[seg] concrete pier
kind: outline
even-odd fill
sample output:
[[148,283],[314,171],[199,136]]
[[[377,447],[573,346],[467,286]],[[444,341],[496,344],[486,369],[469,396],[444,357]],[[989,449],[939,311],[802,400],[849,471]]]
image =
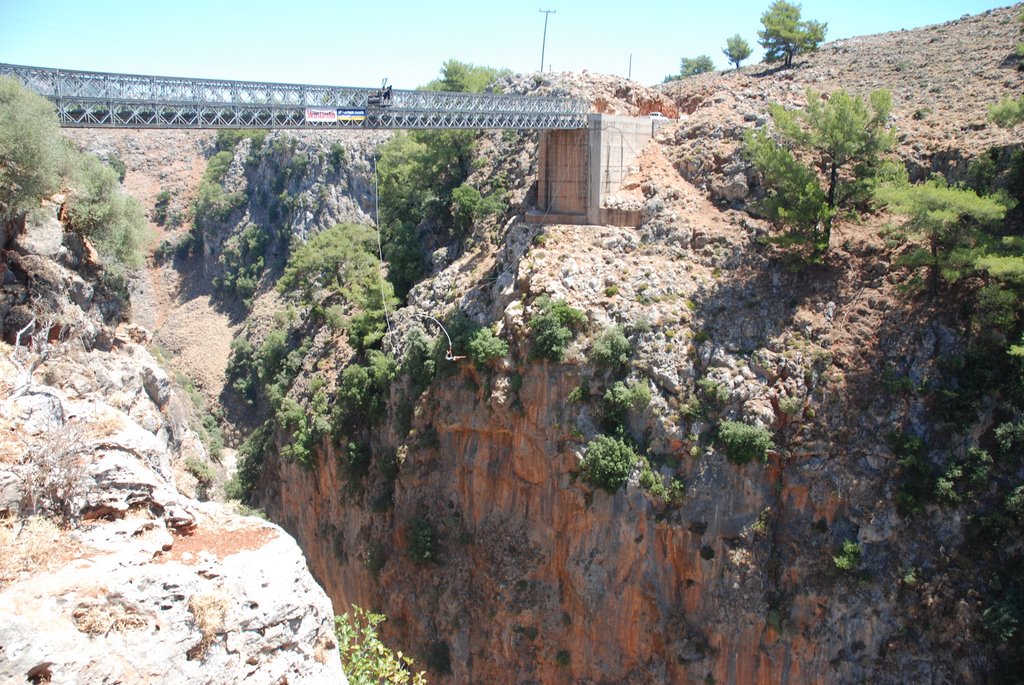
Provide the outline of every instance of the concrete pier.
[[638,226],[642,220],[642,212],[608,208],[604,206],[605,199],[619,190],[641,150],[660,128],[671,122],[667,119],[590,114],[587,129],[546,131],[541,134],[538,165],[538,212],[527,216],[529,222],[549,224],[557,223]]

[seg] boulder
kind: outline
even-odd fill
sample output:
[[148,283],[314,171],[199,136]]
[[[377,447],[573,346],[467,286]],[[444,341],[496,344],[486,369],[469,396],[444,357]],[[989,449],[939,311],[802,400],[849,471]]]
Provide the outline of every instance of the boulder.
[[64,237],[63,225],[54,215],[41,219],[28,218],[23,231],[16,236],[13,241],[13,246],[15,250],[24,255],[36,255],[44,257],[55,257],[61,250]]

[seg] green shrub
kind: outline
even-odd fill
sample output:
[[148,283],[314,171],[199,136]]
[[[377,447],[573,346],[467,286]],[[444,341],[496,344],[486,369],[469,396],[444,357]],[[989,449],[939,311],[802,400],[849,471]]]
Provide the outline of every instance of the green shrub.
[[331,432],[332,425],[326,390],[319,378],[315,377],[310,385],[311,398],[305,407],[292,397],[284,396],[278,404],[275,419],[280,430],[290,433],[291,439],[281,447],[281,455],[287,459],[295,460],[306,468],[313,468],[316,464],[317,451],[322,439]]
[[262,146],[268,131],[264,130],[246,129],[219,129],[217,133],[215,144],[217,152],[229,152],[233,153],[238,144],[243,140],[248,139],[252,140],[252,149],[258,149]]
[[91,241],[99,253],[105,266],[120,270],[135,270],[141,268],[144,262],[144,248],[148,236],[143,211],[138,202],[122,191],[116,172],[93,155],[82,155],[75,166],[72,191],[67,200],[67,205],[70,227]]
[[567,396],[567,401],[574,403],[584,402],[588,400],[590,396],[590,391],[589,382],[585,379],[583,379],[578,386],[573,389]]
[[335,629],[343,670],[349,681],[355,685],[378,683],[388,683],[394,685],[426,685],[425,673],[412,673],[413,660],[399,652],[395,654],[379,640],[376,628],[387,618],[383,615],[371,613],[353,604],[351,612],[335,618]]
[[455,228],[460,231],[466,231],[488,218],[502,214],[506,210],[505,193],[504,189],[499,188],[484,196],[478,189],[463,183],[452,191],[452,204],[451,209]]
[[166,223],[168,211],[172,195],[169,190],[162,190],[158,195],[155,202],[153,219],[155,224],[162,226]]
[[773,447],[772,435],[767,429],[735,421],[724,421],[719,425],[717,439],[723,445],[727,458],[735,464],[746,464],[754,461],[767,462],[767,451]]
[[796,397],[784,396],[779,399],[779,406],[784,415],[791,418],[797,416],[802,413],[803,407],[803,402],[802,398]]
[[556,301],[547,296],[541,296],[534,304],[534,313],[529,322],[532,347],[530,355],[534,358],[542,358],[560,363],[564,358],[565,353],[576,332],[582,328],[587,319],[583,312],[570,306],[563,301]]
[[624,423],[626,412],[630,410],[641,411],[649,405],[651,398],[651,392],[646,382],[638,382],[629,384],[619,381],[607,389],[603,397],[603,420],[609,430],[613,430]]
[[350,341],[359,350],[369,349],[379,342],[386,331],[385,311],[395,308],[397,303],[392,286],[383,279],[377,250],[376,233],[372,228],[358,224],[338,224],[323,231],[294,249],[276,286],[279,291],[296,297],[304,304],[321,302],[331,297],[338,297],[350,304],[355,311],[343,324]]
[[229,498],[233,499],[250,500],[263,473],[264,456],[270,447],[272,430],[272,423],[268,421],[264,423],[251,433],[238,449],[238,470],[233,480],[237,480],[237,485],[232,484]]
[[681,504],[685,496],[686,489],[686,485],[684,480],[675,476],[666,489],[664,496],[664,500],[671,506],[677,506]]
[[215,283],[223,293],[235,295],[242,299],[247,307],[251,306],[251,300],[264,269],[264,255],[267,249],[269,238],[265,231],[254,224],[248,224],[241,233],[228,239],[225,243],[219,259],[225,270],[224,275]]
[[185,468],[202,486],[208,486],[215,481],[216,475],[209,463],[196,457],[187,457],[185,463]]
[[588,443],[586,455],[581,465],[581,474],[587,482],[611,492],[615,492],[626,480],[639,458],[633,447],[620,438],[601,435]]
[[348,157],[346,150],[340,143],[335,142],[331,144],[328,155],[328,160],[331,166],[336,172],[340,171],[347,161]]
[[836,568],[841,571],[850,572],[858,570],[860,566],[862,554],[862,550],[857,540],[847,539],[841,545],[839,554],[833,557],[833,562]]
[[983,623],[993,642],[997,643],[1007,643],[1021,634],[1021,628],[1024,623],[1024,598],[1019,591],[1011,590],[1003,597],[991,603],[982,613]]
[[592,360],[600,365],[612,368],[617,368],[626,364],[632,353],[632,347],[621,326],[613,326],[606,329],[599,334],[592,345],[590,353]]
[[336,438],[345,435],[351,437],[356,435],[363,429],[367,429],[382,418],[385,411],[391,383],[397,375],[398,367],[391,356],[376,350],[369,350],[367,354],[367,361],[366,365],[352,364],[344,369],[338,383],[334,413],[333,430]]
[[421,565],[440,563],[442,550],[439,533],[429,520],[421,516],[416,516],[410,520],[408,528],[408,552],[414,563]]
[[0,224],[39,206],[40,200],[59,191],[61,186],[61,175],[68,153],[62,137],[53,105],[46,99],[27,90],[13,78],[0,77]]
[[1019,522],[1024,522],[1024,485],[1020,485],[1013,489],[1006,499],[1005,504],[1007,512],[1015,518]]
[[725,384],[709,378],[701,378],[696,383],[701,404],[701,413],[712,413],[720,411],[728,402],[731,397],[731,391]]
[[468,346],[469,355],[476,365],[483,366],[494,360],[507,356],[509,352],[509,345],[495,335],[489,326],[477,330],[470,339]]
[[924,441],[919,437],[909,433],[895,433],[889,436],[889,443],[897,459],[896,463],[901,477],[896,496],[897,511],[904,517],[922,512],[924,505],[932,499],[936,490],[936,478],[935,469],[927,458]]

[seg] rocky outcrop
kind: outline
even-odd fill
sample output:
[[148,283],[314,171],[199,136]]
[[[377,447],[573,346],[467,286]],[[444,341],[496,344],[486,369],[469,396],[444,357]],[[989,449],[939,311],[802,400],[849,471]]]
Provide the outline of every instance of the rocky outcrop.
[[0,311],[5,336],[17,345],[0,342],[0,682],[263,683],[345,683],[334,634],[334,616],[330,600],[308,572],[304,557],[292,538],[270,522],[239,514],[229,505],[199,501],[181,492],[177,483],[195,481],[185,470],[217,468],[193,427],[195,410],[146,348],[151,334],[136,325],[117,323],[123,311],[96,279],[98,268],[88,257],[88,246],[51,218],[32,218],[3,245],[4,277]]
[[[156,363],[138,346],[130,350],[84,353],[57,347],[37,369],[43,378],[66,373],[60,386],[38,383],[7,389],[0,403],[3,437],[0,461],[0,512],[9,517],[0,530],[0,631],[0,681],[184,683],[278,682],[344,683],[333,633],[333,613],[329,599],[310,576],[297,544],[274,524],[233,513],[223,504],[198,502],[179,493],[174,484],[176,454],[170,443],[191,444],[181,433],[189,430],[166,420],[149,391],[161,398]],[[20,377],[9,348],[0,363],[5,378]],[[61,530],[40,514],[76,524]]]

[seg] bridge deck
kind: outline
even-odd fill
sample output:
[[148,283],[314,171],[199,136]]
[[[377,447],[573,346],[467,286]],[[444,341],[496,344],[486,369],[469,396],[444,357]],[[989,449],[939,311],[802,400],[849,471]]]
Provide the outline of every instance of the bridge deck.
[[378,89],[148,76],[65,70],[0,64],[0,76],[12,77],[55,104],[60,124],[69,127],[177,128],[308,128],[387,129],[578,129],[586,127],[587,103],[578,99],[497,94],[480,94]]

